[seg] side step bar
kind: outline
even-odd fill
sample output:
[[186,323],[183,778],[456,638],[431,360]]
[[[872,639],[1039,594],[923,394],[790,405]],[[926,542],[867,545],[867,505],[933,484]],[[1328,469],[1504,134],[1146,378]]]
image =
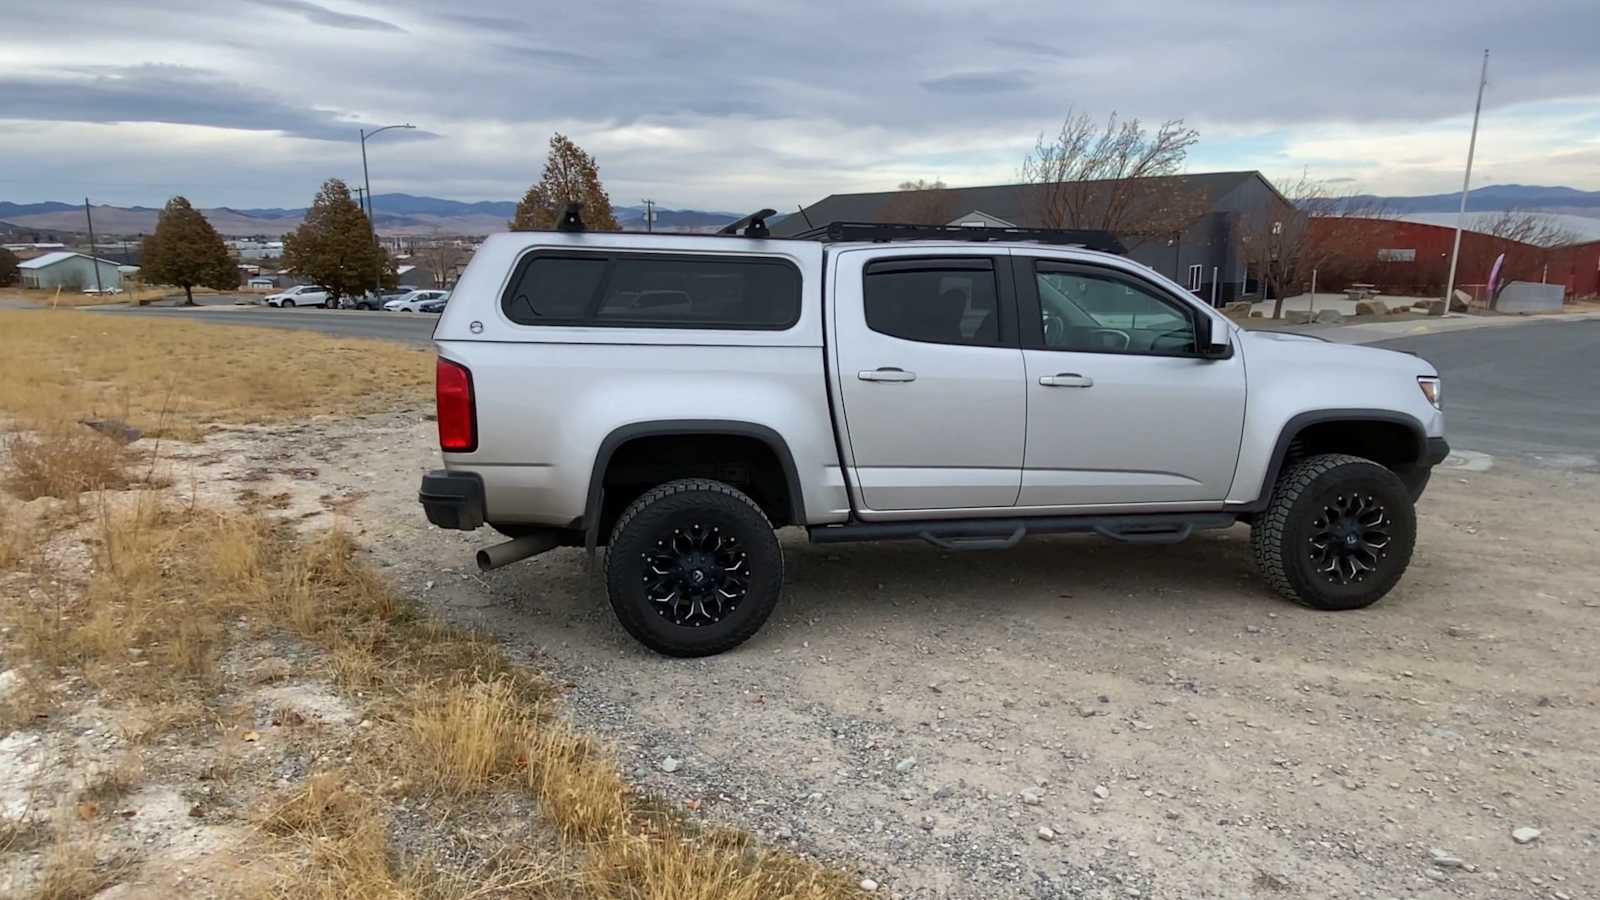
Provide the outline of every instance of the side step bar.
[[1171,544],[1187,539],[1194,531],[1229,528],[1238,520],[1234,514],[1217,512],[1094,516],[1070,516],[890,522],[877,523],[853,522],[841,525],[815,526],[807,530],[813,543],[832,543],[885,540],[920,539],[946,550],[976,550],[1009,549],[1031,534],[1092,533],[1126,543]]

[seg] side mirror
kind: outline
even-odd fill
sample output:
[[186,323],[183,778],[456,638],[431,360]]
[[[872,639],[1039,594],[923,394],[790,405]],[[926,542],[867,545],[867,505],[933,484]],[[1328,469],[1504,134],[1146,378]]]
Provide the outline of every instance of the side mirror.
[[1231,353],[1229,329],[1225,328],[1218,328],[1211,316],[1202,314],[1197,317],[1195,325],[1197,355],[1206,359],[1220,359],[1229,357]]

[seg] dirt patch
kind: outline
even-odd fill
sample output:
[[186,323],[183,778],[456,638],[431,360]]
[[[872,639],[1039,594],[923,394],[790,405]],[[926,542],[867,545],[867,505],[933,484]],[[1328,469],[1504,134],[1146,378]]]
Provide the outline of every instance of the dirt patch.
[[[1580,473],[1498,467],[1488,472],[1439,472],[1419,509],[1421,536],[1413,566],[1393,595],[1367,612],[1327,615],[1280,602],[1251,572],[1243,527],[1166,549],[1126,546],[1072,537],[1035,539],[1006,554],[952,555],[914,542],[817,547],[786,533],[787,595],[763,633],[733,653],[700,661],[666,660],[641,649],[617,627],[582,550],[562,550],[486,575],[472,570],[469,549],[497,538],[429,529],[414,502],[416,476],[438,463],[427,424],[397,416],[367,421],[337,465],[324,469],[321,485],[370,491],[349,512],[398,582],[453,620],[492,630],[515,652],[534,654],[568,681],[577,724],[615,740],[631,778],[712,820],[745,827],[780,845],[838,860],[857,858],[883,889],[907,896],[1000,897],[1133,896],[1586,896],[1600,889],[1599,699],[1590,672],[1600,646],[1600,528],[1592,513],[1600,479]],[[274,443],[289,459],[317,460],[317,440],[294,434]],[[1519,826],[1540,829],[1538,840],[1520,845],[1510,835]]]

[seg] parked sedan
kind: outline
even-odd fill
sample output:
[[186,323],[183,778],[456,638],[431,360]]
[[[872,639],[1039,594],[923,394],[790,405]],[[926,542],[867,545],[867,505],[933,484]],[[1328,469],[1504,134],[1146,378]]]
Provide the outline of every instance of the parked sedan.
[[385,303],[384,308],[391,311],[419,312],[421,304],[432,301],[440,301],[448,298],[450,292],[442,290],[414,290],[402,297]]
[[262,298],[261,302],[273,307],[288,308],[299,306],[313,306],[328,307],[331,302],[331,296],[329,292],[315,285],[300,285]]
[[448,295],[439,299],[421,302],[418,306],[420,312],[437,314],[442,313],[449,299]]

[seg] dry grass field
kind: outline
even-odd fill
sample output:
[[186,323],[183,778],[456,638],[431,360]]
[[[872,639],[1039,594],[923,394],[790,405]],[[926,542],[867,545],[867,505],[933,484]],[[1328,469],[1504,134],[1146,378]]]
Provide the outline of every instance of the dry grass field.
[[193,439],[210,423],[267,423],[322,415],[361,415],[427,399],[432,379],[432,357],[427,351],[380,341],[336,338],[313,333],[241,328],[70,311],[0,310],[0,410],[35,428],[82,418],[116,418],[143,430],[147,436]]
[[75,423],[80,419],[114,415],[152,433],[197,439],[208,422],[272,422],[309,414],[353,414],[416,401],[425,393],[430,359],[416,350],[281,331],[254,331],[73,313],[0,312],[0,408],[17,426],[0,447],[0,895],[40,900],[76,900],[122,884],[130,897],[219,896],[258,898],[590,898],[594,900],[846,897],[860,893],[851,879],[797,856],[761,848],[745,834],[704,827],[623,780],[610,750],[571,728],[556,685],[485,637],[432,619],[375,572],[346,530],[303,532],[240,486],[236,503],[218,507],[161,482],[160,442],[146,438],[125,445]]

